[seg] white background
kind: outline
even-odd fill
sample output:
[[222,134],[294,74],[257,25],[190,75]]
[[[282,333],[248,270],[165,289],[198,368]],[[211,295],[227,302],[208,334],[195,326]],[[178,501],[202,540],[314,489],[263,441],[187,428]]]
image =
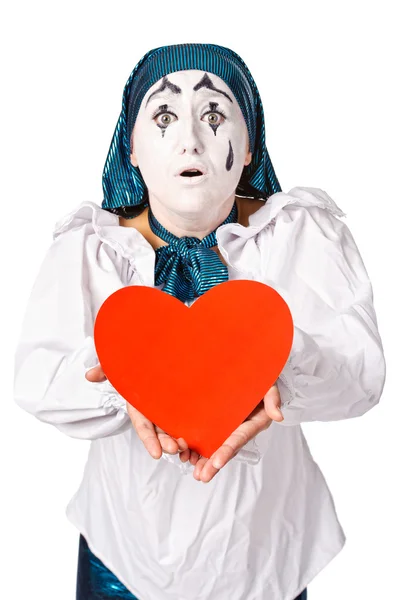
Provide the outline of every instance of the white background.
[[397,424],[399,415],[395,379],[397,360],[398,194],[398,21],[394,13],[395,2],[282,0],[233,4],[227,1],[167,2],[86,1],[52,2],[11,2],[1,20],[1,115],[2,172],[1,267],[3,284],[1,306],[2,421],[1,425],[2,505],[2,598],[9,600],[31,598],[66,600],[74,599],[78,533],[64,516],[64,508],[80,482],[89,443],[68,438],[52,427],[39,422],[12,403],[13,355],[29,293],[50,240],[55,221],[85,199],[102,203],[101,172],[120,110],[123,86],[135,64],[151,48],[173,43],[208,42],[227,46],[239,53],[247,64],[260,90],[265,110],[268,149],[284,192],[297,185],[324,188],[344,211],[372,280],[379,325],[387,359],[388,375],[381,403],[361,418],[342,422],[306,424],[303,431],[332,491],[347,540],[345,548],[309,585],[309,600],[393,600],[398,598],[398,463]]

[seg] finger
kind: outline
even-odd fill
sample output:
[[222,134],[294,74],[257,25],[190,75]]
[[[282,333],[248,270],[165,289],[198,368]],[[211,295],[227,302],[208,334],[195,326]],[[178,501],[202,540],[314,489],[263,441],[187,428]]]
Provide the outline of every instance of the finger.
[[200,480],[205,483],[209,482],[218,474],[220,469],[215,468],[213,464],[213,455],[212,455],[209,460],[206,461],[203,466],[200,473]]
[[188,443],[183,439],[185,438],[180,438],[176,439],[177,443],[178,443],[179,449],[181,452],[186,451],[188,448],[189,450]]
[[196,480],[200,481],[200,475],[203,468],[205,464],[208,460],[207,458],[201,456],[196,463],[193,475]]
[[147,419],[127,402],[127,411],[138,435],[147,450],[153,458],[158,459],[162,456],[162,448],[156,432],[153,423]]
[[88,381],[93,382],[101,382],[106,380],[107,379],[101,366],[102,365],[98,365],[98,366],[92,368],[85,373],[85,376]]
[[171,454],[177,454],[179,449],[179,447],[177,441],[173,438],[167,434],[163,432],[161,432],[157,434],[159,441],[164,452]]
[[[183,451],[188,449],[188,443],[182,437],[178,438],[174,438],[173,436],[168,436],[177,441],[179,451]],[[159,427],[160,426],[155,425],[155,429],[156,433],[161,433],[169,435],[166,431]]]
[[168,434],[162,429],[158,426],[155,426],[155,430],[157,434],[164,452],[171,454],[175,454],[178,452],[180,453],[188,449],[188,445],[184,438],[174,438]]
[[[214,454],[212,458],[212,464],[213,468],[219,470],[225,466],[229,460],[233,458],[245,444],[244,438],[239,438],[232,435]],[[238,441],[240,439],[243,441]]]
[[284,420],[283,414],[280,409],[281,404],[281,400],[278,388],[276,385],[273,385],[267,393],[264,398],[264,402],[265,410],[267,414],[271,419],[276,421],[280,421]]
[[218,450],[214,454],[212,458],[212,463],[215,469],[219,469],[225,466],[227,462],[233,458],[238,453],[241,448],[262,431],[266,429],[272,422],[263,409],[262,411],[257,413],[251,420],[244,421],[230,436]]
[[194,466],[196,465],[200,457],[200,456],[196,451],[192,450],[191,449],[190,463]]
[[187,449],[183,451],[179,454],[180,460],[184,463],[186,463],[190,458],[191,453],[190,449]]

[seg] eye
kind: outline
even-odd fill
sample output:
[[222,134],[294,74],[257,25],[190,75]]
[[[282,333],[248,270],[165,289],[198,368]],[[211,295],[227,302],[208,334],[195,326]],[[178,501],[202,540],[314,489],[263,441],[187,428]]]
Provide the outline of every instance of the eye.
[[165,128],[171,123],[175,120],[177,120],[177,116],[173,113],[169,111],[163,111],[157,113],[152,117],[156,124],[160,127]]
[[205,120],[211,125],[219,125],[225,121],[226,117],[226,116],[223,112],[214,110],[215,111],[209,111],[205,113],[202,115],[202,119],[204,119],[204,117],[208,117]]

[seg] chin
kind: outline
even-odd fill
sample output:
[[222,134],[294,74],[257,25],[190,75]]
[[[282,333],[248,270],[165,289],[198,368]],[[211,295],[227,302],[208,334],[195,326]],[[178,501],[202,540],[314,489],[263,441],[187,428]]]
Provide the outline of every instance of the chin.
[[201,214],[205,212],[210,210],[215,207],[215,200],[211,198],[209,194],[203,194],[189,193],[183,195],[177,199],[173,208],[182,214],[190,215],[193,214]]

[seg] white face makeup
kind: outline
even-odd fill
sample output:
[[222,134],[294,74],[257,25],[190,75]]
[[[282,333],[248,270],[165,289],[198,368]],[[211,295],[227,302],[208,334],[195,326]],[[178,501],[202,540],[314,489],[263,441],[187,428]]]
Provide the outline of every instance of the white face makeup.
[[200,230],[206,223],[215,227],[227,217],[234,201],[235,191],[243,169],[251,161],[246,124],[238,104],[230,89],[220,77],[197,70],[187,70],[169,74],[158,81],[150,88],[142,101],[132,134],[132,164],[139,167],[149,192],[150,205],[156,217],[167,227],[172,223],[183,228],[189,223],[191,228]]

